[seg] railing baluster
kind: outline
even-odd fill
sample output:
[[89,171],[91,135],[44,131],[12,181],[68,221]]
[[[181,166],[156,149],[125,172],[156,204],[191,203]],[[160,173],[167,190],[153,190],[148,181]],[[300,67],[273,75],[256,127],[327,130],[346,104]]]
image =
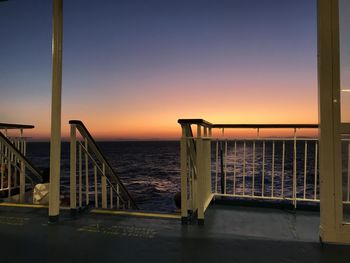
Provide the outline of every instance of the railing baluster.
[[296,143],[296,129],[294,129],[294,136],[293,159],[293,191],[292,190],[293,198],[293,204],[295,208],[296,206],[296,174],[296,150],[297,152]]
[[255,190],[255,150],[256,152],[255,147],[255,139],[253,142],[253,154],[252,169],[252,196],[255,196],[255,192],[254,194]]
[[107,208],[107,182],[106,178],[105,163],[103,163],[102,165],[102,169],[101,186],[102,202],[102,208]]
[[80,143],[79,146],[79,207],[82,207],[82,147]]
[[98,208],[98,190],[97,175],[97,168],[95,164],[94,167],[94,183],[95,199],[95,208]]
[[263,141],[263,156],[262,171],[262,190],[261,195],[264,196],[264,183],[265,177],[264,179],[265,175],[265,141]]
[[89,205],[89,172],[88,155],[88,142],[86,137],[85,140],[85,182],[86,200],[86,205]]
[[11,174],[12,176],[12,157],[13,155],[11,151],[9,154],[8,170],[8,197],[12,196],[11,195],[12,183]]
[[243,190],[242,194],[245,195],[245,184],[246,168],[246,141],[244,141],[243,150]]
[[[18,187],[18,176],[17,178],[18,172],[18,160],[17,156],[13,155],[14,168],[13,179],[13,183],[15,188]],[[17,149],[19,150],[19,142],[18,138],[15,138],[14,140],[14,144]]]
[[117,197],[117,209],[121,208],[120,207],[120,200],[119,193],[120,195],[119,188],[119,184],[116,185]]
[[76,169],[77,165],[76,160],[76,144],[77,146],[76,137],[76,127],[75,125],[71,125],[70,130],[70,208],[72,209],[76,209],[76,197],[77,199],[76,192]]
[[283,141],[282,148],[282,165],[281,178],[282,176],[281,181],[282,179],[281,186],[281,197],[284,198],[284,174],[285,158],[285,141]]
[[307,175],[307,153],[308,145],[306,140],[305,139],[305,143],[304,158],[304,182],[303,197],[305,200],[306,196],[306,185],[307,179],[306,181]]
[[318,145],[316,140],[315,145],[315,167],[314,172],[315,170],[314,177],[314,200],[318,199],[317,198],[317,178],[318,166],[317,168],[318,164],[318,159],[317,161],[318,155],[317,153],[318,149]]
[[233,188],[233,193],[235,196],[236,192],[236,171],[237,155],[237,141],[235,141],[234,144],[234,173]]
[[275,163],[274,165],[275,153],[275,141],[273,141],[272,148],[272,171],[271,178],[272,176],[271,181],[271,196],[274,197],[274,169]]
[[4,160],[5,152],[5,145],[1,144],[1,149],[0,147],[1,153],[1,179],[0,181],[1,187],[2,190],[4,187],[3,182],[4,184],[4,170],[5,164]]
[[225,151],[224,166],[224,194],[226,194],[227,188],[227,140],[225,140]]
[[[187,208],[190,210],[194,207],[192,206],[193,202],[193,191],[192,182],[193,170],[193,166],[190,159],[190,155],[188,154],[187,157],[188,171],[186,167],[186,178],[184,174],[180,177],[184,180],[182,180],[181,189],[186,189],[187,187],[187,182],[188,184],[188,198],[189,202],[185,202],[191,207]],[[185,201],[186,199],[187,201],[187,191],[183,190],[182,190],[183,195],[186,195]],[[183,213],[187,213],[187,211],[187,210],[182,209]],[[189,146],[187,149],[188,153],[190,151],[190,150]],[[183,196],[180,200],[184,200]],[[182,169],[183,170],[185,167],[182,168]],[[187,214],[186,215],[187,218]]]
[[219,154],[219,143],[217,138],[216,143],[216,165],[215,180],[215,193],[218,193],[218,178],[219,162],[218,158]]
[[[22,203],[26,202],[25,201],[25,186],[26,182],[25,173],[25,164],[22,160],[21,162],[18,158],[18,162],[20,163],[20,190],[19,201]],[[25,155],[23,150],[24,150],[23,144],[22,142],[24,141],[23,136],[23,129],[20,129],[20,130],[19,149],[22,154]]]
[[111,184],[110,186],[110,207],[112,210],[113,206],[113,188]]
[[348,141],[348,171],[347,178],[348,176],[347,181],[347,200],[349,203],[350,199],[350,141]]

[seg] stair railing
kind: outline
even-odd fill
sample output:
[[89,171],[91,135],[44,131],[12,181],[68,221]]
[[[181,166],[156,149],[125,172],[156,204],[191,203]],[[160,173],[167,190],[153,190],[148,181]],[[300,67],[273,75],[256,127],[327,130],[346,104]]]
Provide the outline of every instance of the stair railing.
[[[26,140],[23,134],[23,130],[32,128],[35,126],[29,125],[0,123],[0,130],[4,130],[4,133],[0,131],[0,160],[1,164],[0,169],[0,191],[4,197],[11,197],[18,190],[18,202],[25,203],[26,179],[28,179],[32,188],[34,188],[34,184],[42,182],[42,177],[41,173],[26,157]],[[8,131],[9,129],[14,130],[19,130],[20,132],[19,136],[9,136]]]
[[[127,190],[91,135],[83,123],[78,120],[69,121],[70,127],[70,208],[74,210],[88,206],[93,203],[95,208],[126,209],[138,209],[137,205]],[[76,131],[79,132],[78,137]]]

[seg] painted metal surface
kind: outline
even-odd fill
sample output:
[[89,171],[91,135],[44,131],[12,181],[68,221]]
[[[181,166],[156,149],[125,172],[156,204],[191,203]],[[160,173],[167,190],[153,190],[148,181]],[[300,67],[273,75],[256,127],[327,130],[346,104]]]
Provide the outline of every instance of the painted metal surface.
[[[103,154],[87,129],[81,121],[70,121],[71,129],[71,141],[70,172],[70,189],[71,209],[82,208],[88,206],[91,202],[94,203],[95,208],[107,208],[112,209],[116,207],[118,209],[138,209],[137,205]],[[78,175],[76,172],[78,166]],[[76,183],[78,178],[78,186]]]

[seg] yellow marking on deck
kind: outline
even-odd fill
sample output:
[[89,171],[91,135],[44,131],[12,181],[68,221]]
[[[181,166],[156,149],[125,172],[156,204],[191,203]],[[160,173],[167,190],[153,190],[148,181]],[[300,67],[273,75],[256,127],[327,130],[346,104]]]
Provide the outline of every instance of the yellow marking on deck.
[[[32,204],[25,204],[15,203],[4,202],[0,203],[0,208],[1,206],[8,207],[12,207],[29,208],[47,208],[48,210],[49,206],[48,205]],[[62,206],[61,205],[60,210],[68,210],[71,208],[66,206]]]
[[12,225],[21,226],[25,224],[25,222],[29,220],[29,218],[16,217],[12,217],[0,216],[0,224]]
[[108,210],[92,209],[90,212],[94,213],[103,214],[121,215],[130,216],[149,217],[159,218],[174,219],[179,219],[182,217],[178,214],[171,214],[153,213],[140,212],[122,211],[114,211]]
[[77,231],[82,232],[88,232],[105,234],[112,235],[129,237],[140,238],[146,238],[151,239],[155,237],[156,233],[157,232],[153,229],[145,227],[141,227],[126,225],[118,225],[108,226],[101,224],[92,224],[94,225],[89,225],[83,226],[77,229]]
[[48,205],[31,204],[26,204],[12,203],[2,202],[4,203],[0,203],[0,206],[9,207],[16,207],[33,208],[48,208]]

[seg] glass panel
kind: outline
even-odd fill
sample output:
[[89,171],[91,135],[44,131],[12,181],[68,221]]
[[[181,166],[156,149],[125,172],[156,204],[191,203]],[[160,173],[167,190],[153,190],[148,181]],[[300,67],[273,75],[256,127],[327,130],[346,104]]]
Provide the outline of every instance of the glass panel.
[[340,31],[340,63],[341,85],[341,122],[350,122],[350,0],[340,0],[339,2],[340,14],[339,12],[340,20],[340,25],[339,23]]

